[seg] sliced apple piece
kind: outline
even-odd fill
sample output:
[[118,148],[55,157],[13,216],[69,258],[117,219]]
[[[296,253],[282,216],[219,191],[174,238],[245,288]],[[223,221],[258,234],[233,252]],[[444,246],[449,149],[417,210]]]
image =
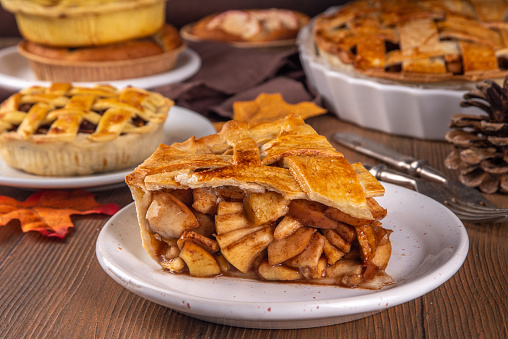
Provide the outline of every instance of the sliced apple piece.
[[326,216],[334,220],[348,224],[354,226],[359,226],[371,223],[372,221],[373,220],[357,218],[350,215],[334,207],[328,207],[325,212],[324,212]]
[[338,222],[336,228],[334,229],[346,242],[351,243],[356,239],[356,234],[355,227],[346,224],[341,222]]
[[360,245],[361,249],[362,258],[365,265],[370,263],[375,254],[377,246],[377,241],[376,234],[373,228],[369,224],[364,226],[360,226],[355,228],[356,230],[358,241]]
[[300,273],[301,274],[307,279],[311,280],[312,279],[321,279],[327,266],[327,262],[326,258],[322,257],[318,259],[318,264],[314,267],[310,267],[306,266],[299,269]]
[[192,207],[197,211],[206,214],[215,214],[217,207],[217,201],[218,197],[216,191],[211,188],[195,188],[192,193],[193,199]]
[[377,290],[381,289],[384,286],[392,285],[396,281],[385,272],[383,271],[379,271],[375,277],[371,280],[369,281],[365,281],[360,284],[359,283],[359,287],[368,289]]
[[323,252],[324,242],[324,237],[320,233],[316,232],[313,236],[307,247],[298,255],[290,259],[285,262],[288,266],[301,268],[302,267],[308,267],[312,269],[317,269],[317,266]]
[[248,218],[257,224],[261,224],[277,220],[279,218],[287,214],[290,201],[282,196],[281,194],[273,191],[266,191],[263,193],[247,193],[243,200],[244,209]]
[[326,272],[326,277],[340,278],[345,275],[361,275],[363,271],[363,267],[361,263],[357,260],[351,260],[343,259],[338,261],[334,264],[327,267]]
[[230,232],[237,229],[246,228],[252,226],[248,220],[245,216],[243,212],[241,213],[221,215],[215,215],[215,225],[217,234],[221,234]]
[[273,232],[271,227],[264,227],[264,228],[256,232],[250,234],[236,242],[233,243],[224,248],[221,248],[222,255],[235,267],[241,272],[246,273],[249,271],[253,263],[261,252],[265,250],[273,240]]
[[328,240],[328,239],[324,238],[324,245],[323,252],[328,260],[327,259],[328,264],[332,265],[343,257],[345,253],[341,251],[331,244]]
[[[334,207],[328,207],[325,212],[325,215],[334,220],[348,224],[354,226],[360,226],[373,223],[373,219],[369,219],[357,218],[352,216]],[[379,220],[384,218],[387,214],[387,210],[379,205],[374,198],[366,198],[367,204],[375,220]]]
[[192,190],[190,189],[175,189],[170,192],[175,198],[176,198],[189,207],[191,206],[193,200],[192,195]]
[[221,201],[218,203],[217,210],[217,215],[224,215],[242,213],[244,212],[243,206],[243,202],[233,202]]
[[309,226],[319,228],[331,229],[335,228],[337,224],[336,220],[331,219],[324,215],[325,209],[326,211],[326,206],[322,204],[317,202],[299,199],[290,201],[292,202],[289,205],[289,215],[290,215],[299,220],[306,226]]
[[236,201],[241,202],[243,199],[244,194],[241,189],[234,187],[224,187],[222,188],[218,188],[217,191],[220,200],[225,201]]
[[312,272],[311,278],[314,279],[319,279],[323,277],[327,266],[327,261],[325,257],[321,257],[319,260],[318,265],[316,270]]
[[176,198],[171,193],[165,192],[158,192],[153,194],[153,199],[146,212],[146,217],[149,227],[153,232],[158,234],[163,238],[179,238],[184,231],[188,229],[198,228],[200,226],[198,221],[192,212],[186,205]]
[[180,253],[180,257],[185,263],[188,269],[191,276],[204,277],[217,275],[221,273],[220,268],[217,262],[212,254],[202,247],[194,242],[190,241],[186,241],[183,245]]
[[163,260],[168,260],[168,261],[176,257],[178,257],[180,250],[176,244],[174,245],[167,246],[167,247],[163,253],[161,253]]
[[392,232],[381,227],[374,227],[377,236],[378,242],[374,257],[372,259],[372,263],[381,269],[385,269],[390,259],[392,250],[391,243],[389,240],[389,236]]
[[206,237],[194,231],[190,230],[186,230],[180,237],[177,242],[178,248],[182,249],[185,243],[190,241],[196,243],[207,250],[208,252],[213,253],[218,252],[219,248],[218,243],[214,240]]
[[258,272],[261,277],[266,280],[273,281],[289,281],[301,279],[304,277],[299,273],[299,271],[283,265],[269,265],[266,260],[260,264],[258,268]]
[[194,211],[194,215],[195,215],[198,221],[200,226],[197,228],[192,230],[206,237],[211,237],[215,231],[215,222],[213,218],[213,216],[196,211]]
[[177,257],[168,261],[164,261],[160,263],[161,266],[171,272],[176,273],[180,273],[184,271],[187,266],[186,265],[182,258],[178,257]]
[[221,272],[226,272],[230,271],[232,266],[229,263],[224,257],[223,255],[216,255],[215,258],[220,268]]
[[373,216],[376,220],[380,220],[387,216],[387,209],[380,206],[378,202],[373,198],[367,198],[367,203]]
[[280,240],[285,238],[292,234],[298,229],[302,227],[303,227],[303,225],[299,220],[287,215],[278,223],[274,231],[274,236],[275,240]]
[[302,252],[307,247],[317,229],[307,227],[303,227],[298,229],[290,236],[280,240],[276,240],[271,243],[268,247],[268,263],[271,265],[276,265],[296,256]]
[[224,248],[246,236],[250,234],[258,231],[266,227],[266,226],[262,225],[260,226],[243,228],[234,230],[229,232],[216,235],[216,239],[218,243],[220,248]]
[[253,193],[247,194],[244,198],[243,203],[245,214],[251,223],[255,225],[259,225],[275,221],[288,213],[290,200],[286,199],[279,193],[271,191],[267,191],[264,193]]
[[323,233],[329,242],[340,250],[345,253],[348,253],[351,249],[351,244],[349,243],[345,240],[334,230],[323,230]]

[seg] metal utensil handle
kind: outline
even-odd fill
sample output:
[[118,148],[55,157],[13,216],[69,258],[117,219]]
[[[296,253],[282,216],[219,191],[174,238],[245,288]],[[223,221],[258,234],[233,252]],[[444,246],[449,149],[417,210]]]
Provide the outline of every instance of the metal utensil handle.
[[388,169],[386,165],[382,164],[374,166],[369,169],[370,172],[376,179],[401,186],[407,187],[418,191],[417,180],[409,175],[396,171]]
[[429,166],[425,160],[418,160],[400,153],[389,148],[372,140],[351,132],[342,132],[333,134],[333,139],[340,144],[353,149],[361,153],[372,157],[399,169],[411,175],[425,178],[445,184],[447,184],[447,178],[439,171]]
[[375,158],[395,167],[409,170],[409,163],[415,161],[416,159],[402,154],[362,136],[354,133],[346,132],[336,133],[333,136],[338,143],[351,148],[359,152]]

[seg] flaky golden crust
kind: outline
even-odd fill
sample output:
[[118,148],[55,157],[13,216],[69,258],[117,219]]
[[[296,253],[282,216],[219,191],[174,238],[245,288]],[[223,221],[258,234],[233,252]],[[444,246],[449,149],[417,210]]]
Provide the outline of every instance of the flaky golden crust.
[[453,80],[472,81],[488,78],[503,78],[508,70],[508,28],[503,22],[508,6],[505,1],[482,2],[456,1],[376,1],[362,0],[351,2],[341,7],[334,12],[320,15],[316,18],[313,28],[313,36],[320,55],[332,65],[351,70],[372,77],[401,81],[425,83]]

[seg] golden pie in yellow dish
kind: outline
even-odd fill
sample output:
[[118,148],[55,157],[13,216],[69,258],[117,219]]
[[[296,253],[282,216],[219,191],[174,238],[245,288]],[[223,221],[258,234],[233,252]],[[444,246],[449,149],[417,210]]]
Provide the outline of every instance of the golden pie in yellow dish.
[[165,21],[165,10],[166,0],[30,0],[0,0],[4,9],[15,14],[18,28],[22,36],[27,40],[47,46],[76,47],[109,44],[151,35],[161,28]]
[[174,102],[160,94],[132,87],[117,89],[109,85],[97,85],[93,87],[78,87],[68,83],[53,83],[49,87],[35,86],[24,89],[14,94],[0,105],[0,156],[9,166],[34,174],[44,176],[74,176],[116,170],[138,165],[152,153],[163,140],[163,125]]
[[135,201],[143,246],[147,253],[164,269],[176,274],[181,273],[196,277],[206,277],[222,275],[271,281],[309,283],[378,289],[393,283],[393,279],[385,272],[391,253],[390,230],[383,228],[381,221],[387,212],[374,198],[384,195],[384,187],[359,163],[351,164],[324,137],[319,135],[298,116],[292,115],[280,120],[256,124],[233,120],[227,122],[219,133],[170,145],[163,145],[125,178]]
[[449,80],[459,80],[474,81],[487,78],[503,78],[508,70],[508,25],[506,18],[508,2],[501,0],[478,1],[474,0],[445,0],[441,1],[427,0],[416,1],[406,0],[392,0],[370,1],[366,0],[349,2],[334,12],[320,15],[316,18],[313,28],[313,34],[319,53],[327,58],[332,65],[348,68],[360,73],[374,77],[404,81],[433,82]]

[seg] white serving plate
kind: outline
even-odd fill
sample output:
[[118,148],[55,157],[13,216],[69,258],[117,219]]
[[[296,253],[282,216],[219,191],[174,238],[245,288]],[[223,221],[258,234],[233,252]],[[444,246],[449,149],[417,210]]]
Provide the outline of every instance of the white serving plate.
[[370,78],[347,70],[338,70],[334,67],[323,57],[318,55],[312,34],[312,26],[313,21],[300,31],[297,41],[302,66],[310,83],[323,98],[327,108],[341,119],[366,128],[397,135],[413,137],[422,139],[443,140],[448,131],[451,116],[460,112],[477,114],[482,111],[474,107],[463,108],[459,105],[468,89],[460,88],[455,84],[443,84],[443,88],[430,85],[405,85],[391,81]]
[[[201,59],[197,53],[189,48],[185,48],[179,56],[174,68],[166,72],[149,76],[130,79],[107,81],[107,83],[117,88],[122,88],[130,86],[147,89],[167,84],[175,83],[186,80],[196,73],[201,68]],[[28,60],[18,53],[16,46],[13,46],[0,50],[0,87],[11,90],[17,91],[30,86],[38,85],[47,87],[51,82],[37,80],[29,65]],[[96,82],[73,82],[80,86],[90,87],[96,84]]]
[[443,205],[419,193],[394,185],[383,183],[386,190],[385,196],[376,200],[390,212],[383,222],[385,228],[393,230],[391,237],[393,252],[386,271],[396,280],[395,284],[380,290],[349,289],[338,287],[300,284],[266,283],[245,279],[227,277],[195,278],[184,275],[176,275],[162,270],[160,266],[148,256],[142,246],[134,202],[130,204],[111,218],[102,229],[96,242],[96,255],[100,264],[107,274],[118,283],[132,292],[153,302],[198,319],[226,325],[253,328],[278,329],[307,328],[337,324],[363,318],[386,309],[415,299],[435,289],[453,276],[462,265],[467,255],[469,241],[465,227],[457,217]]
[[[0,158],[0,185],[23,188],[34,189],[69,189],[84,188],[96,191],[118,187],[125,185],[125,176],[133,171],[134,167],[127,169],[84,176],[74,177],[48,177],[33,175],[13,168],[8,165]],[[186,140],[192,136],[200,137],[216,133],[215,129],[210,121],[201,115],[190,110],[177,106],[173,106],[170,110],[164,125],[164,143],[169,145],[177,142],[181,142]]]

